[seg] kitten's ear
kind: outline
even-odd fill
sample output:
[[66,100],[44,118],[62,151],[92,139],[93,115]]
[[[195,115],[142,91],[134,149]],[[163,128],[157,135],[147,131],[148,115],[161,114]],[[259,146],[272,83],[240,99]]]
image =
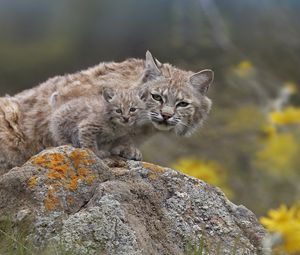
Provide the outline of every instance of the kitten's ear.
[[137,93],[139,98],[143,101],[147,101],[146,100],[148,96],[148,89],[144,88],[140,88]]
[[214,78],[214,73],[213,71],[209,69],[204,69],[206,70],[203,70],[190,76],[189,80],[192,86],[198,90],[201,94],[206,94],[207,90],[208,92],[209,87],[212,82]]
[[108,102],[110,102],[113,97],[114,97],[115,93],[114,89],[110,88],[104,88],[103,91],[103,95],[104,99]]
[[159,64],[157,65],[157,64],[152,55],[149,50],[148,52],[147,50],[146,54],[145,65],[145,71],[143,79],[143,81],[145,81],[153,79],[156,77],[161,75],[161,72],[158,66],[159,66],[163,65],[159,62],[158,62]]

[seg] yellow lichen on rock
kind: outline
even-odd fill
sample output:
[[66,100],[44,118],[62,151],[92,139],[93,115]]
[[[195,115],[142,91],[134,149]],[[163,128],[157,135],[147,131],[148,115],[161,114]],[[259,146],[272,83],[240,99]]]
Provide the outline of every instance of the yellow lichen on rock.
[[32,188],[37,185],[37,175],[36,177],[35,175],[31,177],[28,182],[29,187]]
[[153,171],[151,172],[164,173],[166,171],[165,168],[162,167],[151,163],[146,162],[142,162],[143,167],[147,169]]
[[146,162],[142,162],[143,167],[151,171],[151,173],[149,173],[148,178],[151,180],[155,180],[157,179],[157,175],[165,172],[166,171],[165,168],[162,167],[157,165]]

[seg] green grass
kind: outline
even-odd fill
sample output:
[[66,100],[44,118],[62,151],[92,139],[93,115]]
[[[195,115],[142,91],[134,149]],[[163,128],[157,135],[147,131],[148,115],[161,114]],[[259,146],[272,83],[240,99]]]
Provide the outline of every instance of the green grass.
[[[16,226],[9,218],[4,219],[0,220],[0,255],[80,255],[77,253],[66,249],[63,244],[59,243],[54,245],[50,245],[42,250],[37,249],[26,237],[30,234],[28,229],[30,229],[29,225]],[[208,255],[210,250],[207,244],[206,244],[204,235],[201,235],[195,238],[188,238],[185,249],[185,255]],[[237,238],[234,244],[231,255],[236,255],[239,247],[239,238]],[[222,255],[222,248],[219,243],[215,255]],[[98,254],[103,249],[99,249]]]
[[30,240],[26,237],[30,234],[29,231],[30,228],[29,223],[22,224],[22,226],[18,226],[11,221],[8,217],[3,217],[0,220],[0,255],[80,255],[72,251],[67,251],[62,244],[50,245],[46,248],[42,250],[37,249]]
[[[185,255],[208,255],[210,250],[208,246],[205,242],[205,238],[204,235],[201,235],[196,238],[197,239],[189,238],[188,240],[185,249]],[[239,236],[235,241],[231,253],[231,255],[236,255],[239,245]],[[220,242],[217,247],[215,255],[222,255],[222,248]]]

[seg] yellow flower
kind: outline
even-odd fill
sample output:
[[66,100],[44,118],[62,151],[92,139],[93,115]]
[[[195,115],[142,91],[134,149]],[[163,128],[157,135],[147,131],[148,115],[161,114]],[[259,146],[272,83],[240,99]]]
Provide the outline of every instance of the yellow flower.
[[272,125],[268,124],[268,125],[263,126],[261,130],[264,136],[264,137],[268,138],[273,137],[277,134],[277,132],[276,128]]
[[234,67],[234,72],[239,76],[243,78],[249,77],[253,72],[254,71],[253,64],[248,60],[243,60],[245,61],[241,61],[238,65]]
[[198,160],[194,158],[180,158],[172,167],[184,173],[194,177],[202,180],[210,184],[220,187],[225,193],[228,197],[232,197],[232,191],[228,186],[226,183],[227,179],[227,175],[226,174],[220,165],[215,162],[211,161],[206,161]]
[[278,248],[290,254],[300,251],[300,209],[298,206],[294,206],[288,209],[286,205],[282,205],[276,210],[270,210],[268,213],[268,217],[260,217],[260,221],[267,229],[269,231],[273,233],[278,233],[282,236],[283,240],[283,244]]
[[297,91],[297,87],[296,83],[292,82],[286,82],[283,84],[285,89],[290,93],[288,94],[292,94],[291,95],[296,93]]
[[281,174],[285,174],[293,169],[295,159],[298,154],[298,145],[295,136],[291,133],[274,133],[263,141],[263,148],[256,153],[256,163],[259,168],[269,170],[273,173]]
[[279,112],[280,111],[271,112],[270,115],[270,119],[272,123],[280,125],[296,124],[300,124],[300,108],[292,107],[291,106],[286,108],[283,111]]

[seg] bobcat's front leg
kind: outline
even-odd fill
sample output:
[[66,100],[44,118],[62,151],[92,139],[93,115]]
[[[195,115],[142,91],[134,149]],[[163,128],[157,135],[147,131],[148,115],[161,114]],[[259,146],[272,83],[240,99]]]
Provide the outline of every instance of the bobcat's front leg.
[[142,159],[142,154],[140,150],[134,145],[129,136],[127,136],[117,140],[114,144],[111,150],[111,154],[120,156],[127,159],[141,161]]

